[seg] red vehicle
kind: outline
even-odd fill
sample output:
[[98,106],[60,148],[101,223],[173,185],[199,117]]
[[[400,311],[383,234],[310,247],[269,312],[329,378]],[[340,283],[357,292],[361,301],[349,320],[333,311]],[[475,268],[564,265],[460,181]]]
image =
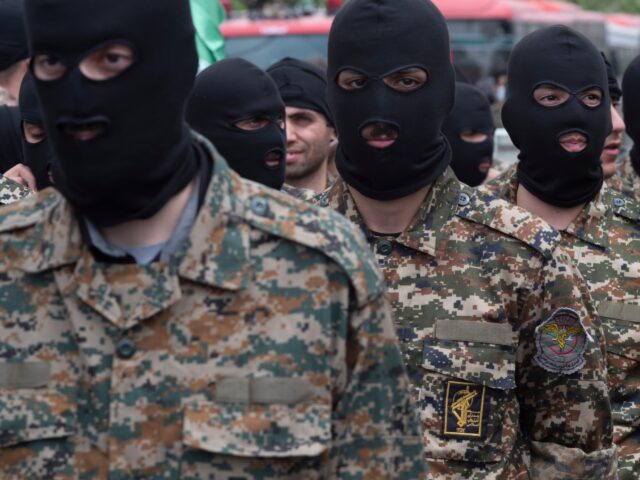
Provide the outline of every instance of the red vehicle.
[[[508,56],[515,43],[526,34],[543,26],[561,23],[571,26],[585,34],[601,49],[606,51],[618,66],[618,72],[626,65],[629,56],[637,54],[640,50],[637,16],[606,15],[583,10],[575,4],[554,0],[433,0],[445,16],[450,29],[455,63],[473,83],[482,76],[499,73],[505,69]],[[333,17],[320,15],[282,20],[261,20],[233,19],[226,22],[220,27],[227,40],[227,56],[240,56],[264,68],[286,56],[290,56],[322,64],[326,61],[327,39]],[[625,48],[624,57],[619,60],[621,45]]]

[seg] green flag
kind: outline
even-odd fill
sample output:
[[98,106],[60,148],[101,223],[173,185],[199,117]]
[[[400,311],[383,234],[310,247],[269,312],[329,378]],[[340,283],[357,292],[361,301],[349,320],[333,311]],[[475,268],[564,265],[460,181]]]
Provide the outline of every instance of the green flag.
[[226,18],[225,12],[219,0],[190,0],[194,26],[196,30],[196,42],[200,64],[200,70],[224,58],[224,39],[220,31],[219,26]]

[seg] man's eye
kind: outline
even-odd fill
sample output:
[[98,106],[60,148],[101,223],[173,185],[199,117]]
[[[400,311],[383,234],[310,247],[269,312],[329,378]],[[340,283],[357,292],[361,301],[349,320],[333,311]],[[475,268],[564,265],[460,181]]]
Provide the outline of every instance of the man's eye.
[[356,79],[350,80],[347,82],[347,85],[353,88],[362,88],[365,84],[365,80],[360,78]]
[[418,83],[415,79],[409,78],[403,78],[399,80],[399,83],[403,86],[409,87],[417,85]]

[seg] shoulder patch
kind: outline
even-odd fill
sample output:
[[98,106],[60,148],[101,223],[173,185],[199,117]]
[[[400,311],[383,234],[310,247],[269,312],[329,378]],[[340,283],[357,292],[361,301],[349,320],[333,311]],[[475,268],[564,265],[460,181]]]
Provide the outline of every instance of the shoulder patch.
[[493,229],[518,240],[528,245],[540,253],[546,258],[550,258],[561,240],[561,234],[546,222],[525,210],[485,191],[463,186],[460,194],[463,201],[459,202],[459,207],[457,215],[468,220],[485,225]]
[[584,354],[587,348],[588,343],[593,341],[583,324],[582,320],[577,312],[568,308],[560,308],[548,319],[537,326],[535,331],[536,353],[533,359],[538,365],[549,372],[568,375],[580,370],[585,364]]
[[384,292],[384,284],[372,254],[361,232],[345,218],[330,209],[321,209],[284,193],[269,189],[255,183],[243,180],[243,185],[246,189],[246,205],[244,217],[254,227],[319,251],[336,263],[346,272],[354,288],[359,306],[361,307]]
[[66,208],[61,208],[67,205],[60,194],[53,189],[46,189],[19,202],[0,208],[0,271],[6,271],[12,269],[17,269],[33,273],[42,271],[74,261],[78,254],[79,234],[73,234],[69,227],[73,224],[71,214]]

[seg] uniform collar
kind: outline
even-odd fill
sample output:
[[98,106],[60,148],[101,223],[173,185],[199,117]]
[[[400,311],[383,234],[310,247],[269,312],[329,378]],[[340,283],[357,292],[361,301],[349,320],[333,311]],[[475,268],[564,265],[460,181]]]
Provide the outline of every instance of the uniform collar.
[[[394,239],[395,242],[413,250],[428,254],[435,257],[444,245],[443,238],[445,234],[445,227],[455,214],[459,205],[460,185],[452,170],[448,168],[433,184],[427,196],[420,206],[416,215],[408,228],[400,235]],[[343,215],[362,229],[369,240],[373,237],[365,224],[350,193],[344,180],[338,179],[327,193],[326,197],[320,200],[321,205],[329,206]]]
[[[578,215],[562,233],[576,237],[583,241],[605,249],[609,247],[607,228],[607,224],[613,213],[613,205],[609,189],[605,184],[596,197],[585,205]],[[517,191],[519,184],[517,173],[517,163],[509,168],[501,178],[502,182],[498,186],[499,197],[507,199],[511,204],[517,204]]]

